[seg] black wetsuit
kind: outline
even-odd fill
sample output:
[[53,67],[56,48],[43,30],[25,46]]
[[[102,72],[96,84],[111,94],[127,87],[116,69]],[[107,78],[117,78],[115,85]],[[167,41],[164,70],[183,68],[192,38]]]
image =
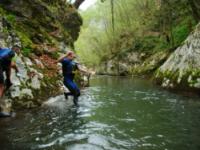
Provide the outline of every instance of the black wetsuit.
[[7,85],[11,84],[10,79],[8,77],[11,65],[11,61],[14,56],[15,56],[15,52],[13,50],[6,48],[0,48],[0,84],[4,84],[4,77],[3,72],[5,72],[7,77],[6,82],[6,84],[9,84]]
[[76,63],[66,58],[61,61],[62,65],[63,74],[64,78],[64,85],[69,89],[70,93],[65,93],[66,98],[68,98],[66,97],[70,95],[74,96],[74,104],[77,105],[78,98],[80,95],[80,90],[76,83],[72,80],[74,80],[74,74],[73,72],[77,67]]

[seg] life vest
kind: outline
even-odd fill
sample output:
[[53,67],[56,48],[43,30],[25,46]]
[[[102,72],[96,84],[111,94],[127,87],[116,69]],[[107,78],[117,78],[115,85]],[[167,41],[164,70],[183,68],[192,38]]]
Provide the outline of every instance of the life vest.
[[8,48],[0,48],[0,60],[10,60],[15,56],[15,52],[12,50]]

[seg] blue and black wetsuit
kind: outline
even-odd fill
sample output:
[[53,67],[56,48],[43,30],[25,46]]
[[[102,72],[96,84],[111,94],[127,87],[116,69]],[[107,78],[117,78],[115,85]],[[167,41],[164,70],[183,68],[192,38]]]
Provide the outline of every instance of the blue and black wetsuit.
[[13,50],[6,48],[0,48],[0,84],[4,84],[4,79],[3,72],[6,72],[7,80],[6,78],[6,83],[7,85],[11,84],[9,77],[10,70],[12,58],[15,56],[15,52]]
[[65,58],[61,61],[62,65],[62,69],[64,78],[64,85],[69,89],[70,93],[65,93],[66,98],[69,95],[73,95],[74,97],[74,104],[77,105],[78,98],[80,95],[80,90],[77,85],[73,80],[74,80],[74,75],[73,71],[77,69],[77,64],[71,60],[70,60],[66,58]]

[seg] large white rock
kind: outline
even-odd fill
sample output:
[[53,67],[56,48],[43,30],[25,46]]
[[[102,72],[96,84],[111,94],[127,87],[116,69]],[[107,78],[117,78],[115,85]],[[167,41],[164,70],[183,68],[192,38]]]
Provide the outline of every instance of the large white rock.
[[169,84],[173,82],[177,85],[180,84],[187,82],[187,86],[193,87],[200,88],[198,80],[197,80],[200,76],[200,25],[199,23],[196,27],[195,31],[190,34],[183,44],[183,45],[177,48],[174,53],[172,53],[170,57],[168,59],[159,69],[156,75],[156,78],[159,78],[163,80],[163,81],[162,85],[166,85],[164,82],[166,82],[165,79],[166,75],[169,80],[168,86]]
[[22,60],[22,56],[17,56],[16,59],[16,64],[19,70],[20,76],[20,77],[21,82],[25,82],[24,83],[29,79],[27,71],[27,68],[25,64]]

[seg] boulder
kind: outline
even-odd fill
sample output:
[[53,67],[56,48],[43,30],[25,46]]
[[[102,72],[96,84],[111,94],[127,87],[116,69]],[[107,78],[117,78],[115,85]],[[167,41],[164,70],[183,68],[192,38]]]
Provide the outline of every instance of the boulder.
[[195,29],[188,37],[181,46],[176,49],[170,56],[164,64],[160,67],[156,73],[155,78],[158,83],[165,87],[170,88],[177,88],[175,87],[184,88],[191,88],[200,89],[200,60],[199,62],[200,54],[200,24],[198,24]]

